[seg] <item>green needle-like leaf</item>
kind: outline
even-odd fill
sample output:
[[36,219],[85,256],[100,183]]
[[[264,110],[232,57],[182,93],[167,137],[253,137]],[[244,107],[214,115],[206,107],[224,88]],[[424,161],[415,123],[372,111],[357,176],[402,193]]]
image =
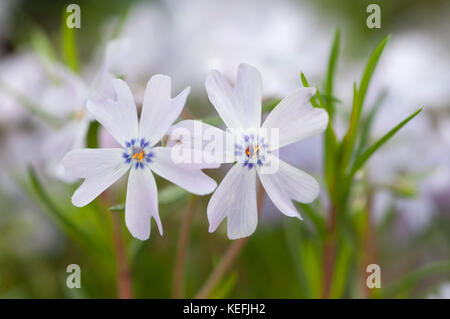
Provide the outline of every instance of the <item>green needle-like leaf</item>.
[[56,206],[50,197],[45,190],[38,177],[33,167],[29,167],[28,173],[33,189],[38,197],[42,203],[58,222],[59,222],[67,229],[77,236],[87,244],[91,246],[92,242],[87,234],[80,228],[62,213]]
[[334,107],[333,100],[328,97],[333,97],[333,87],[335,74],[337,66],[337,61],[339,53],[340,43],[340,32],[338,28],[335,32],[334,38],[331,50],[329,59],[326,79],[325,84],[325,93],[327,109],[331,118],[333,118],[334,112]]
[[93,121],[89,126],[88,132],[87,135],[87,147],[90,148],[97,148],[99,147],[98,142],[98,135],[100,126],[99,122],[95,121]]
[[125,203],[122,203],[115,205],[108,208],[109,211],[115,212],[124,211],[125,209]]
[[338,160],[340,169],[338,173],[339,177],[344,175],[351,157],[356,139],[358,129],[358,125],[360,117],[361,108],[359,106],[359,99],[356,82],[353,86],[353,104],[349,127],[340,147],[339,152]]
[[346,287],[348,283],[348,278],[349,272],[351,268],[352,248],[348,241],[342,241],[341,245],[336,258],[335,273],[333,277],[333,281],[330,296],[332,298],[343,298]]
[[171,185],[166,187],[158,193],[158,202],[161,204],[168,204],[185,197],[190,194],[187,191],[175,185]]
[[319,234],[324,238],[326,234],[326,223],[323,217],[311,207],[311,204],[309,204],[297,203],[301,210],[311,221],[314,225]]
[[[335,157],[337,146],[337,142],[335,133],[332,124],[331,120],[329,120],[328,123],[324,138],[324,160],[325,166],[324,166],[326,182],[329,189],[330,194],[334,194],[334,190],[335,181],[334,176],[335,168]],[[316,93],[318,102],[314,96],[310,99],[311,104],[315,107],[320,108],[324,108],[326,111],[326,106],[318,89]],[[301,72],[301,81],[305,87],[310,87],[305,75]]]
[[349,176],[351,178],[366,162],[375,152],[393,136],[405,125],[422,111],[422,108],[421,108],[415,112],[392,129],[374,144],[365,151],[356,159],[351,172]]
[[353,153],[361,115],[367,90],[376,66],[385,46],[391,36],[386,36],[379,44],[372,53],[369,58],[364,71],[359,88],[354,83],[353,102],[349,128],[345,136],[342,144],[340,164],[340,172],[343,174],[346,170],[349,164],[349,162]]
[[367,116],[363,121],[363,123],[361,127],[361,132],[359,140],[358,146],[355,153],[356,156],[360,155],[369,142],[371,128],[376,115],[382,104],[387,94],[387,92],[383,90],[377,99],[374,105]]
[[47,36],[39,27],[35,27],[32,31],[30,41],[31,39],[31,44],[34,50],[39,56],[44,61],[56,61],[57,59],[56,54]]
[[62,52],[66,65],[75,72],[78,73],[79,71],[79,65],[77,45],[76,41],[75,28],[69,28],[66,21],[69,13],[64,10],[62,16],[62,24],[61,29],[62,27],[61,34],[62,38],[61,40]]
[[236,272],[234,272],[222,279],[213,290],[208,297],[208,298],[213,299],[220,299],[227,298],[232,291],[236,285],[238,276]]
[[403,277],[389,285],[389,286],[382,290],[378,297],[389,298],[395,297],[399,295],[405,296],[406,295],[408,296],[412,288],[423,279],[429,276],[434,275],[438,273],[445,273],[450,274],[450,260],[445,260],[443,261],[435,262],[418,269],[409,273]]
[[365,96],[371,79],[383,50],[390,38],[390,34],[381,41],[372,53],[366,65],[358,90],[358,100],[359,104],[358,106],[362,109],[364,102]]

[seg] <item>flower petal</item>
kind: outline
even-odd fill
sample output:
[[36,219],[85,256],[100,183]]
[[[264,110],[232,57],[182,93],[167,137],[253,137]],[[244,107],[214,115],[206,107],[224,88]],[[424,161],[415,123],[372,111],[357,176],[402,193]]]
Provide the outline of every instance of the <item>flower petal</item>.
[[120,144],[124,146],[127,141],[138,137],[138,124],[136,107],[133,96],[129,88],[125,82],[119,79],[114,79],[110,81],[116,95],[114,99],[109,98],[107,99],[93,101],[89,100],[87,104],[87,108],[93,115],[96,120],[101,123],[116,140]]
[[[86,102],[86,98],[88,94],[88,90],[81,78],[72,71],[59,63],[56,63],[49,66],[51,72],[58,82],[58,85],[49,85],[43,92],[42,99],[40,103],[44,109],[53,115],[62,118],[66,118],[69,116],[73,116],[73,113],[84,109]],[[70,95],[70,99],[66,98]]]
[[153,151],[155,155],[151,164],[150,162],[150,168],[157,174],[192,193],[200,195],[210,194],[215,189],[217,185],[215,181],[201,171],[201,168],[213,168],[218,167],[216,163],[211,164],[193,163],[175,163],[172,157],[172,148],[168,147],[154,147]]
[[304,203],[310,203],[318,196],[320,188],[318,182],[310,175],[290,165],[274,156],[269,156],[269,160],[273,166],[273,164],[278,164],[278,172],[271,174],[263,174],[259,169],[258,174],[262,184],[266,192],[276,207],[283,213],[288,216],[302,219],[292,202],[294,200]]
[[164,75],[155,75],[148,81],[145,93],[140,123],[140,137],[144,137],[149,140],[151,145],[155,145],[164,135],[180,114],[185,104],[188,95],[190,91],[189,87],[185,88],[179,95],[172,99],[171,96],[171,78]]
[[280,148],[284,146],[301,140],[324,131],[328,122],[328,114],[324,109],[315,108],[310,105],[309,100],[315,93],[316,88],[300,88],[290,95],[284,98],[268,116],[262,126],[264,128],[270,129],[272,128],[279,129],[279,145],[273,142],[270,146],[271,149]]
[[161,221],[159,216],[158,207],[157,188],[155,180],[149,168],[145,168],[143,169],[132,169],[129,177],[127,189],[125,213],[125,221],[128,228],[133,237],[143,240],[148,239],[150,235],[151,223],[151,216],[155,219],[158,228],[161,235],[163,235],[163,231]]
[[75,178],[87,178],[103,174],[105,171],[112,170],[124,163],[124,159],[122,157],[123,150],[119,148],[86,149],[76,149],[69,152],[63,158],[62,162],[68,176]]
[[72,198],[72,203],[76,206],[81,207],[87,205],[111,185],[127,172],[130,166],[125,163],[123,158],[121,149],[79,149],[69,152],[63,159],[63,163],[67,176],[72,177],[85,178],[85,180],[75,192]]
[[249,236],[256,230],[258,216],[257,211],[256,186],[256,174],[254,169],[250,170],[238,163],[234,165],[226,175],[212,196],[208,204],[207,212],[209,223],[209,232],[214,232],[220,224],[223,219],[227,216],[227,230],[229,239],[236,239]]
[[184,120],[177,123],[171,127],[168,134],[175,144],[180,143],[182,147],[184,147],[195,150],[199,150],[210,154],[217,163],[226,163],[235,161],[234,150],[235,138],[233,134],[197,120]]
[[260,72],[253,66],[244,63],[239,65],[235,91],[240,102],[244,113],[242,121],[244,125],[244,128],[259,128],[261,124],[261,116],[262,84],[262,78]]
[[64,167],[62,164],[62,160],[64,157],[70,150],[84,148],[85,146],[86,136],[90,122],[86,120],[81,121],[73,121],[66,124],[66,126],[59,130],[51,133],[51,136],[43,144],[43,151],[45,162],[46,170],[51,174],[63,181],[71,183],[80,177],[69,177],[65,172]]
[[245,128],[241,120],[243,117],[243,111],[240,107],[240,104],[232,86],[218,71],[214,70],[207,76],[205,84],[209,99],[224,122],[229,129]]

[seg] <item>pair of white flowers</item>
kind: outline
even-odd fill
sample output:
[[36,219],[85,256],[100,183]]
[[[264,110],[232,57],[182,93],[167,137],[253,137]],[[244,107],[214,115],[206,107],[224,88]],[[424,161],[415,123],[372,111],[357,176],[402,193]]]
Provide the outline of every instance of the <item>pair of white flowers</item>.
[[[141,115],[139,121],[133,95],[123,80],[115,79],[111,82],[115,96],[102,101],[88,101],[87,108],[94,118],[103,125],[122,147],[107,149],[80,149],[71,151],[62,159],[67,175],[85,180],[72,196],[72,203],[77,206],[87,205],[121,177],[130,170],[125,208],[126,225],[133,236],[142,240],[149,239],[151,218],[155,219],[159,232],[163,233],[158,211],[157,188],[153,175],[155,173],[194,194],[205,195],[214,191],[207,208],[210,232],[214,232],[226,216],[229,239],[235,239],[251,235],[256,229],[258,214],[256,189],[258,176],[267,194],[280,211],[288,216],[301,218],[292,201],[307,203],[313,201],[319,194],[319,185],[313,177],[284,162],[274,155],[275,148],[284,146],[321,132],[327,127],[328,115],[324,110],[311,107],[308,100],[316,93],[314,88],[301,88],[282,100],[261,125],[261,103],[262,79],[258,70],[248,64],[240,64],[235,88],[217,71],[210,72],[206,80],[206,88],[210,100],[225,123],[230,130],[224,131],[193,120],[182,121],[172,126],[181,113],[190,90],[188,87],[175,97],[171,98],[171,79],[163,75],[155,75],[148,82],[144,97]],[[192,130],[193,124],[202,125],[223,135],[234,134],[237,142],[231,150],[223,150],[242,156],[243,160],[238,160],[226,175],[218,188],[214,180],[202,172],[202,169],[217,168],[221,163],[175,163],[172,157],[172,146],[160,146],[159,141],[177,127]],[[271,146],[258,134],[260,130],[278,128],[279,142]],[[261,173],[263,166],[275,164],[278,168],[273,174]],[[242,130],[253,133],[241,135]]]

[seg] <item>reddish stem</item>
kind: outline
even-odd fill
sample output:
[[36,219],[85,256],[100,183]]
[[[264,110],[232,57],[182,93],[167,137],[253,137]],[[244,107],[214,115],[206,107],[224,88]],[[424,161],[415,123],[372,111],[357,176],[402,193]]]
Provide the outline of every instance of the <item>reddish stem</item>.
[[180,228],[180,233],[177,246],[176,258],[174,271],[173,278],[173,298],[183,298],[184,271],[188,246],[190,234],[191,229],[195,212],[195,208],[197,201],[197,196],[193,195],[190,199],[183,221]]
[[[217,265],[200,290],[195,296],[194,298],[199,299],[203,299],[208,297],[213,289],[219,281],[228,270],[238,256],[245,245],[249,237],[245,237],[234,241],[229,247],[222,258],[219,264]],[[259,184],[257,197],[258,217],[261,215],[262,205],[264,197],[264,189],[260,182]]]
[[329,298],[330,295],[334,272],[334,267],[336,255],[336,229],[337,213],[336,208],[333,204],[330,208],[328,223],[327,228],[327,238],[324,246],[323,267],[323,279],[322,294],[322,298]]
[[114,213],[113,220],[113,232],[114,246],[116,254],[117,260],[117,267],[118,289],[118,299],[132,299],[132,291],[131,274],[129,268],[126,251],[120,229],[120,221],[118,220],[118,216]]

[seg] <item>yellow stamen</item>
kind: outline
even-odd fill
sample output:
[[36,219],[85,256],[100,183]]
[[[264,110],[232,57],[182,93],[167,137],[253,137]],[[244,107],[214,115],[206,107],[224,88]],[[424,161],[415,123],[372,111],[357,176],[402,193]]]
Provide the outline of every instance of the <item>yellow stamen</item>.
[[252,147],[252,151],[250,151],[250,147],[247,147],[247,149],[245,151],[246,156],[250,158],[254,158],[256,157],[259,150],[260,150],[260,146],[258,145],[253,145]]
[[257,146],[253,146],[253,151],[254,151],[253,155],[255,156],[256,153],[260,150],[260,146],[258,144]]
[[85,114],[84,110],[80,109],[76,111],[75,114],[75,118],[76,120],[80,120],[84,118]]
[[140,151],[142,152],[136,153],[131,157],[134,159],[136,159],[137,158],[139,162],[142,162],[143,159],[145,154],[144,151]]

